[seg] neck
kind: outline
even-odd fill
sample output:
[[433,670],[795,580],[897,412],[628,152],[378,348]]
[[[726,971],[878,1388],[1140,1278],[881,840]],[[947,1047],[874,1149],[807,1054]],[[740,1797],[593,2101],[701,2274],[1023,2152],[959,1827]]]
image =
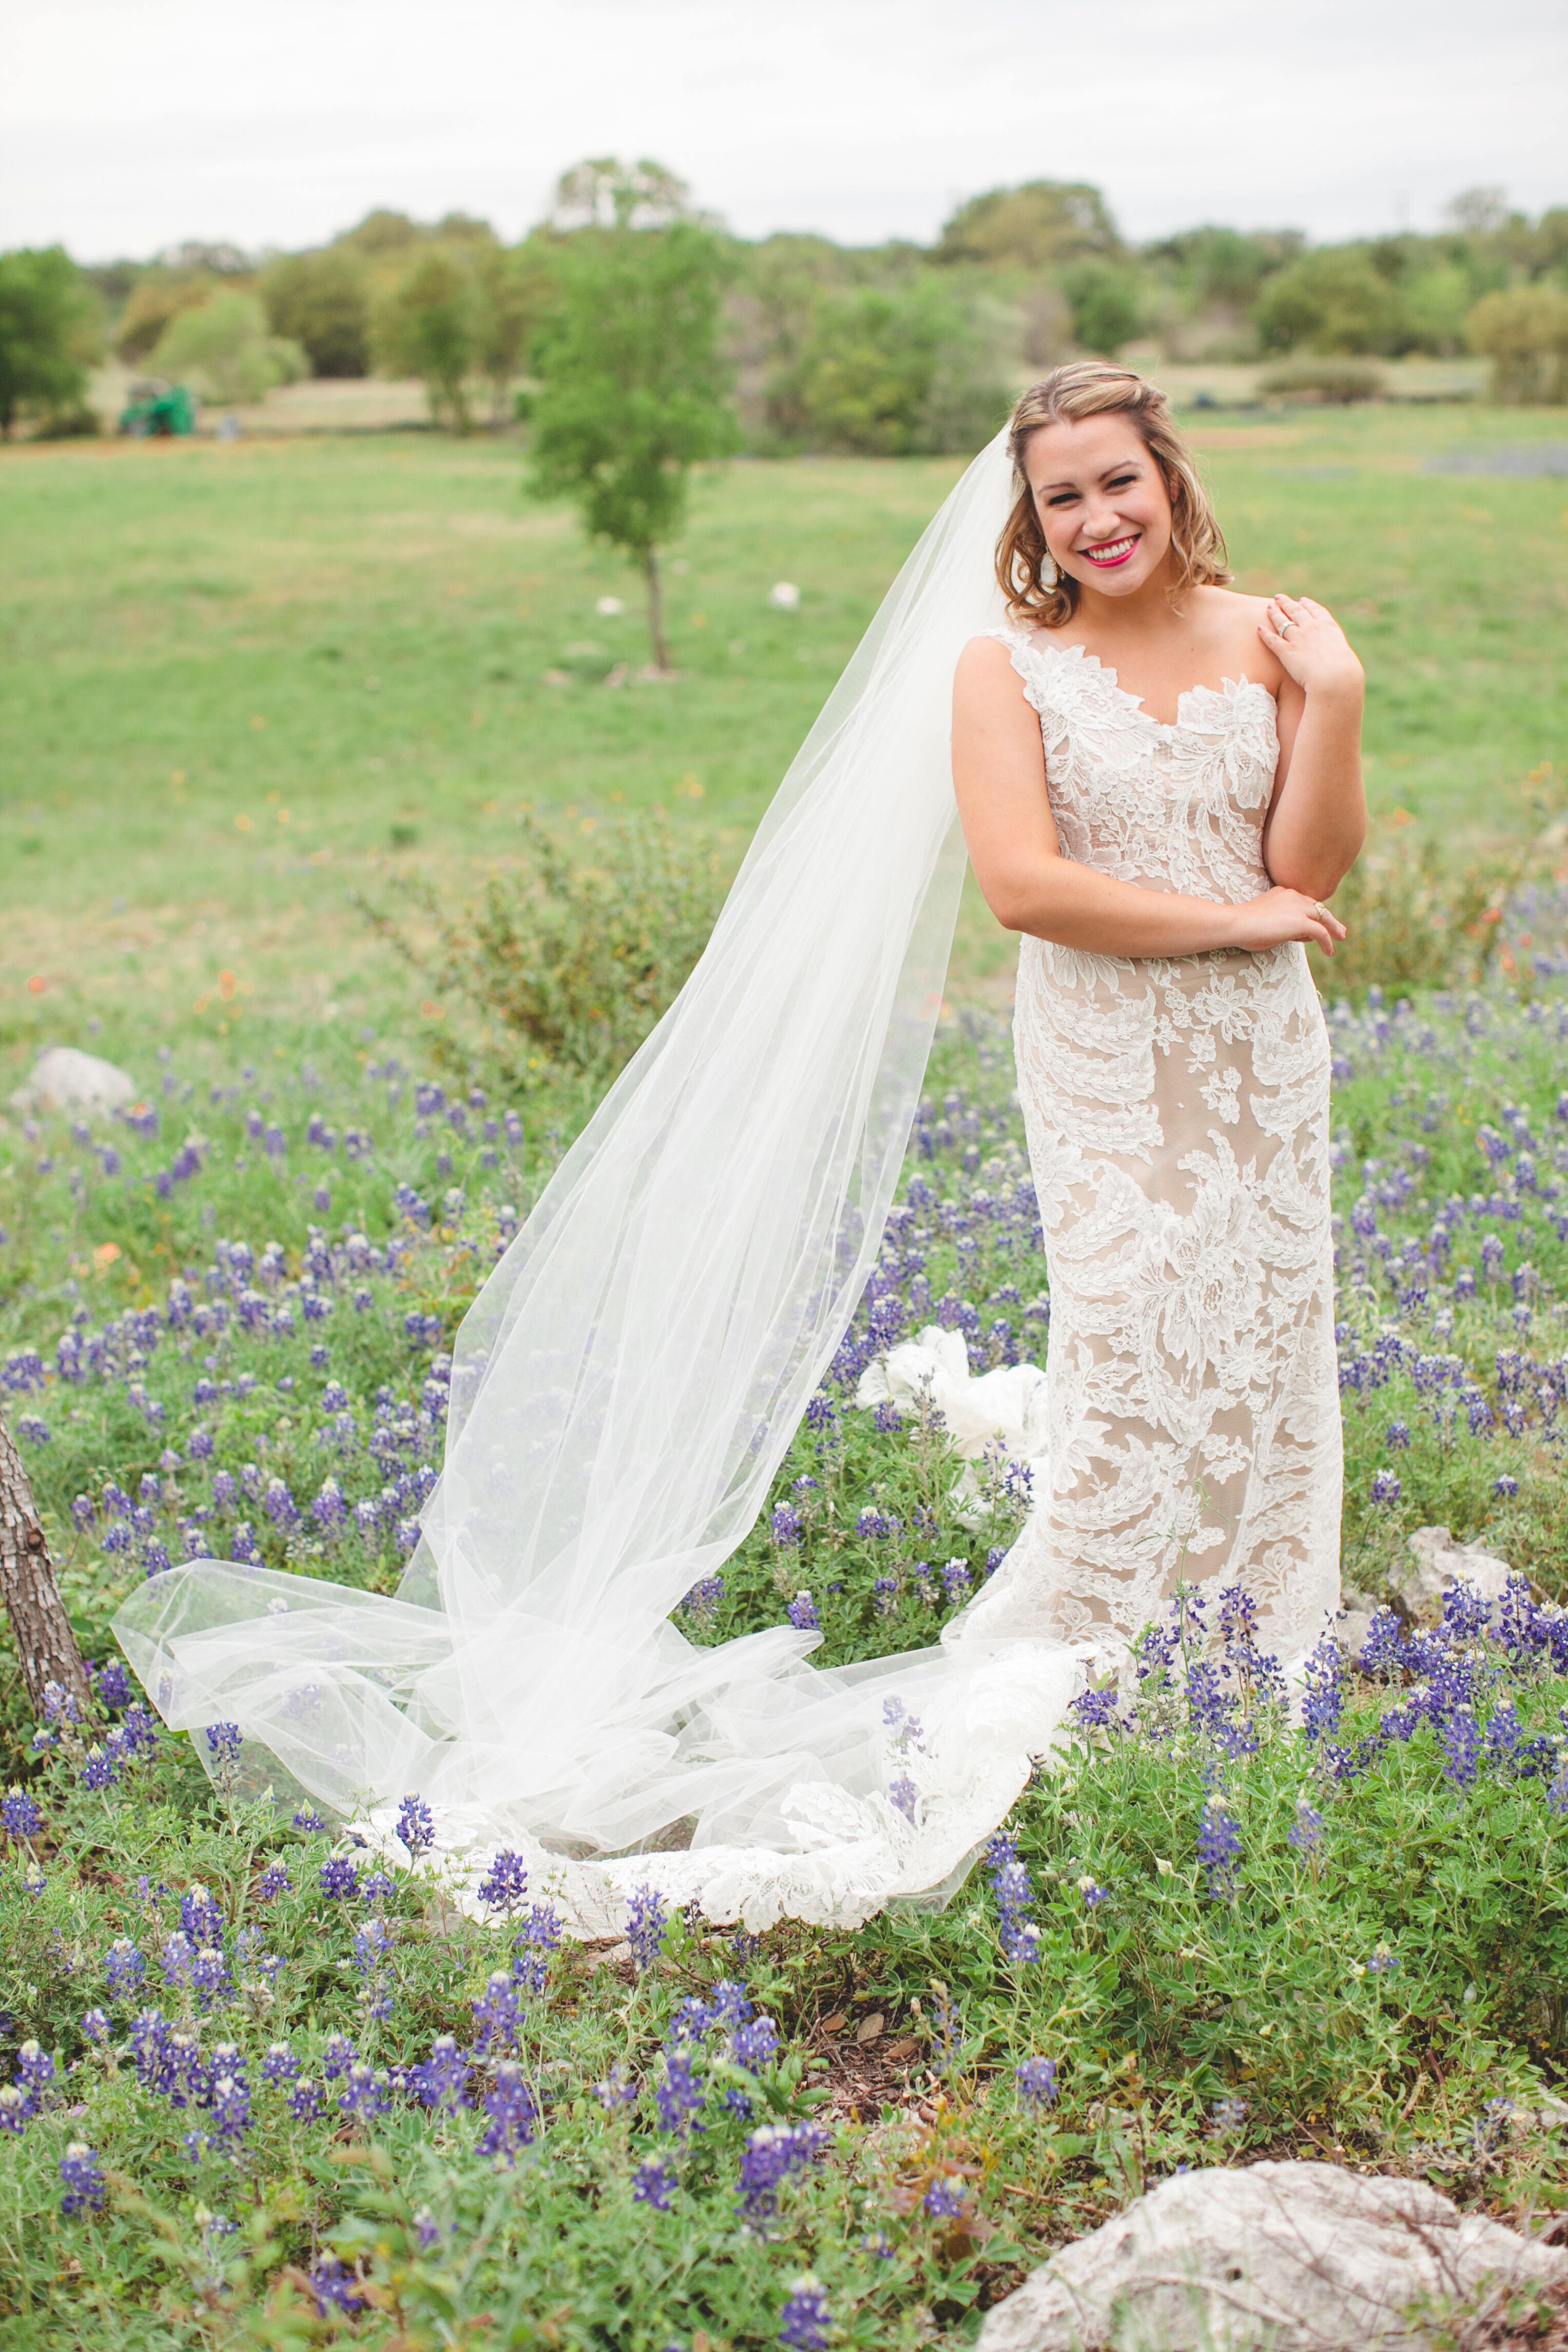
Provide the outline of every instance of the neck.
[[1182,619],[1170,602],[1170,591],[1176,583],[1176,566],[1168,555],[1165,563],[1136,589],[1120,595],[1108,595],[1090,583],[1081,583],[1074,619],[1098,635],[1109,637],[1141,637],[1182,632]]

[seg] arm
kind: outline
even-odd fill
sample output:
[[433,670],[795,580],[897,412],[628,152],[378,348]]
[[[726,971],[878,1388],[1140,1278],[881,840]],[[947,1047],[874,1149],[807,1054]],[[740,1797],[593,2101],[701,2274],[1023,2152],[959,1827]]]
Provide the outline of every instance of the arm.
[[1329,898],[1356,859],[1366,834],[1367,815],[1361,770],[1360,736],[1364,682],[1362,667],[1330,613],[1312,600],[1276,596],[1270,600],[1258,635],[1288,673],[1279,698],[1280,765],[1263,838],[1264,859],[1271,879],[1314,898]]
[[970,858],[987,901],[1003,927],[1089,951],[1124,957],[1175,957],[1221,947],[1268,948],[1293,939],[1311,940],[1331,953],[1344,929],[1333,918],[1320,919],[1311,902],[1295,890],[1276,888],[1239,908],[1145,888],[1099,873],[1063,856],[1051,812],[1040,724],[1002,644],[976,638],[963,651],[956,674],[953,735],[955,788]]

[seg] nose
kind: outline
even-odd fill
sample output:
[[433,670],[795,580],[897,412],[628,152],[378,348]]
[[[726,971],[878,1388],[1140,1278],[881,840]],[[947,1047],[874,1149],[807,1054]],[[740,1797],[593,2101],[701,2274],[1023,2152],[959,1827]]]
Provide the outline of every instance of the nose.
[[1118,508],[1110,500],[1103,497],[1090,501],[1086,507],[1082,530],[1084,539],[1092,545],[1115,538],[1123,528]]

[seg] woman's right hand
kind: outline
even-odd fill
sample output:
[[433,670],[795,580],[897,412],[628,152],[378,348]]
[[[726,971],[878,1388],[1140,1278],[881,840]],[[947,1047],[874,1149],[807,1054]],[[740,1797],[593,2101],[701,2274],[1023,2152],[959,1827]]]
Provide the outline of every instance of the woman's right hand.
[[1337,942],[1346,938],[1346,928],[1326,907],[1292,889],[1276,886],[1257,898],[1231,908],[1234,923],[1230,944],[1250,950],[1263,950],[1297,940],[1317,946],[1332,958]]

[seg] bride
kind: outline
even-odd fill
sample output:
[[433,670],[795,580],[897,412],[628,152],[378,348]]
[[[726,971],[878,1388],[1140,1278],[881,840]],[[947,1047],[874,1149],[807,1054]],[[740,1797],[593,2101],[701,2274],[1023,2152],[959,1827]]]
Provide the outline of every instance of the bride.
[[[584,1936],[619,1931],[639,1887],[757,1931],[784,1916],[854,1926],[894,1898],[941,1900],[1009,1810],[1082,1682],[1085,1654],[1125,1642],[1180,1572],[1247,1583],[1280,1645],[1308,1640],[1337,1601],[1338,1429],[1330,1298],[1326,1040],[1301,942],[1344,936],[1322,905],[1360,846],[1359,668],[1332,618],[1313,604],[1227,593],[1218,532],[1162,396],[1129,373],[1092,363],[1056,371],[969,468],[907,562],[767,814],[698,968],[561,1164],[457,1335],[445,1466],[397,1598],[229,1562],[193,1560],[152,1579],[124,1604],[115,1630],[155,1705],[174,1727],[236,1723],[249,1787],[308,1796],[389,1849],[410,1793],[434,1814],[438,1866],[461,1895],[505,1846]],[[708,1648],[688,1643],[670,1612],[747,1533],[875,1262],[940,1003],[967,840],[980,881],[1001,920],[1021,932],[1019,1068],[1051,1265],[1050,1478],[1015,1552],[936,1648],[828,1671],[807,1663],[820,1636],[783,1625]]]

